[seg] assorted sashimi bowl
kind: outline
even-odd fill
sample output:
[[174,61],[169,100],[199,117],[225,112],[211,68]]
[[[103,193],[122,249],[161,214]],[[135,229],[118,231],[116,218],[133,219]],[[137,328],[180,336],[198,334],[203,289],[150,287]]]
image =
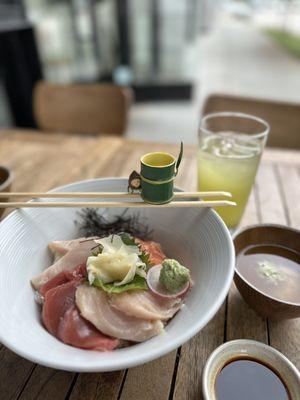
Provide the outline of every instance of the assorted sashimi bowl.
[[[234,270],[234,249],[230,234],[221,220],[212,209],[183,208],[165,209],[160,207],[142,208],[99,209],[86,211],[82,220],[77,208],[35,208],[14,211],[0,223],[0,342],[15,353],[33,362],[52,368],[80,372],[102,372],[129,368],[151,361],[174,350],[199,332],[216,313],[223,303],[232,281]],[[127,190],[128,179],[118,178],[107,178],[76,182],[53,190],[71,192],[123,192]],[[123,254],[127,267],[115,276],[107,276],[107,272],[99,255],[106,256],[105,243],[98,243],[99,239],[117,245],[119,236],[128,250],[134,245],[134,252]],[[58,269],[49,268],[52,264],[61,265]]]
[[37,303],[41,306],[42,322],[49,333],[68,345],[89,350],[108,351],[145,341],[164,332],[164,327],[182,307],[185,298],[192,286],[189,269],[182,265],[176,260],[167,258],[159,243],[134,237],[126,232],[122,232],[102,237],[81,238],[67,241],[53,241],[48,246],[53,255],[54,263],[31,280]]

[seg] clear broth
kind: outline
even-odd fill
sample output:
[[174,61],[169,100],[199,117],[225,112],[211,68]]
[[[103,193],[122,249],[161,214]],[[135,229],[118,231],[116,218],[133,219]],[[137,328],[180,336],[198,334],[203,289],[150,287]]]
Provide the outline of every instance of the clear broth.
[[270,368],[267,366],[254,359],[241,358],[231,361],[221,370],[216,379],[215,386],[216,396],[217,400],[290,400],[290,397],[286,388],[280,377]]
[[237,269],[244,279],[245,279],[263,293],[279,300],[294,303],[300,303],[300,254],[281,246],[271,245],[262,245],[258,246],[250,246],[243,250],[237,257]]

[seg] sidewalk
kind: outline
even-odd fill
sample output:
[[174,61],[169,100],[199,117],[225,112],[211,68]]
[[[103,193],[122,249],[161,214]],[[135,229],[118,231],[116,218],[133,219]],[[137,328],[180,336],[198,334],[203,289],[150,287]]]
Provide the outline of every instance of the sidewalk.
[[231,19],[227,19],[217,23],[215,28],[200,40],[195,49],[198,53],[198,67],[196,64],[195,83],[195,97],[192,103],[162,103],[140,104],[134,106],[131,115],[131,120],[127,135],[129,138],[167,142],[178,142],[182,140],[186,143],[197,143],[197,126],[201,107],[206,96],[212,93],[223,93],[300,103],[300,60],[289,55],[261,31],[249,22],[241,22]]
[[300,102],[300,60],[287,53],[259,29],[250,24],[229,20],[226,25],[214,30],[211,34],[202,40],[202,54],[203,60],[199,76],[202,98],[207,94],[213,92],[219,92],[292,102]]

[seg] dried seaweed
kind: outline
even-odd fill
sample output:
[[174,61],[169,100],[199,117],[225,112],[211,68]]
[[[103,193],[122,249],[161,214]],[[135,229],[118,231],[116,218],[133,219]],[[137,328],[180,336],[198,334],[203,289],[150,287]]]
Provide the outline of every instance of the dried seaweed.
[[80,211],[78,214],[79,219],[75,221],[75,223],[79,230],[80,235],[86,237],[94,236],[103,237],[113,234],[118,234],[124,232],[144,240],[150,239],[152,231],[149,228],[144,218],[137,214],[131,215],[127,215],[127,209],[120,215],[109,219],[103,216],[97,209],[91,208],[87,208]]

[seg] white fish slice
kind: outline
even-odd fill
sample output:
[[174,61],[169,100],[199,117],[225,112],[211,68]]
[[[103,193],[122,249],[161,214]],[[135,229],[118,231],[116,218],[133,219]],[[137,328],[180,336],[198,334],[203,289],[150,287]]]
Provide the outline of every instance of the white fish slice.
[[95,245],[94,241],[86,241],[77,244],[73,249],[69,251],[63,256],[56,261],[50,266],[37,276],[31,279],[31,283],[35,289],[38,289],[44,284],[61,272],[66,271],[71,271],[75,269],[79,265],[86,262],[91,250]]
[[150,338],[163,332],[163,323],[159,320],[150,321],[129,316],[121,312],[110,306],[108,296],[105,292],[94,287],[82,285],[77,288],[76,295],[76,303],[83,317],[89,321],[98,329],[102,332],[110,336],[122,339],[138,342],[142,342]]
[[135,291],[126,292],[119,294],[114,294],[110,295],[110,303],[112,307],[130,316],[150,320],[158,319],[165,320],[172,318],[181,307],[182,303],[181,299],[177,298],[167,299],[160,299],[152,294],[148,291],[137,290]]
[[66,254],[69,251],[73,249],[79,244],[82,242],[90,239],[91,240],[98,238],[96,237],[87,238],[85,237],[81,237],[81,238],[69,240],[58,241],[54,241],[49,243],[48,248],[52,251],[56,257],[58,255],[56,254],[62,255]]

